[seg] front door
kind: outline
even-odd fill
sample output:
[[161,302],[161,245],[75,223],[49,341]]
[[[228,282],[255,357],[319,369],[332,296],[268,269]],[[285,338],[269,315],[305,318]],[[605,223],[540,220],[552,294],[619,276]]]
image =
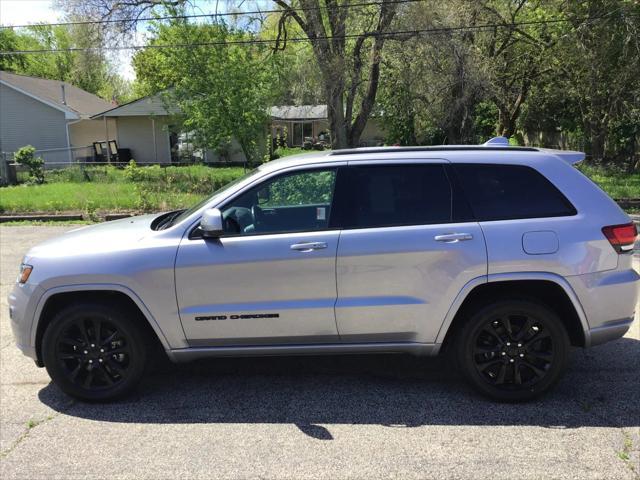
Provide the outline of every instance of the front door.
[[337,193],[335,222],[343,226],[337,256],[337,289],[336,318],[342,342],[410,342],[433,343],[451,304],[466,283],[475,278],[487,275],[487,258],[484,239],[480,226],[471,218],[455,195],[444,164],[436,162],[424,163],[349,166],[341,171]]
[[280,175],[242,193],[221,207],[226,233],[220,239],[185,238],[179,247],[175,268],[177,294],[180,316],[190,346],[241,346],[267,344],[307,344],[336,342],[338,337],[334,311],[336,298],[335,263],[339,231],[328,229],[337,170],[324,168],[301,170]]

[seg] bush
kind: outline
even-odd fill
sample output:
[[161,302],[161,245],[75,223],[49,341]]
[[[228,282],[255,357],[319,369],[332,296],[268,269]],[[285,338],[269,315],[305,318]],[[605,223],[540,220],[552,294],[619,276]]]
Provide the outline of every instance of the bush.
[[14,154],[14,162],[24,165],[28,168],[29,178],[29,183],[43,184],[45,180],[44,169],[44,160],[40,157],[36,157],[35,154],[36,149],[32,145],[28,145],[21,148],[16,152]]

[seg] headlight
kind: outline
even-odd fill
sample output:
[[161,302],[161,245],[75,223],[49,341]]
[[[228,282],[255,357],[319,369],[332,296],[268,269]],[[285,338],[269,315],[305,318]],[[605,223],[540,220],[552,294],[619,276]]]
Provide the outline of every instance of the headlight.
[[22,284],[26,283],[33,269],[34,268],[30,265],[22,263],[20,266],[20,271],[19,275],[17,279],[18,283]]

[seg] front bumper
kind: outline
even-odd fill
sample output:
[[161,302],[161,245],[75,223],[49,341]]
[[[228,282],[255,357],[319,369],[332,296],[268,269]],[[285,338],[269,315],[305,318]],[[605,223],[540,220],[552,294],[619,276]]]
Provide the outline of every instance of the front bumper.
[[35,313],[38,303],[44,291],[40,286],[27,283],[25,284],[16,284],[8,297],[10,321],[15,341],[18,348],[27,356],[37,361],[37,356],[34,339],[35,337],[33,330]]

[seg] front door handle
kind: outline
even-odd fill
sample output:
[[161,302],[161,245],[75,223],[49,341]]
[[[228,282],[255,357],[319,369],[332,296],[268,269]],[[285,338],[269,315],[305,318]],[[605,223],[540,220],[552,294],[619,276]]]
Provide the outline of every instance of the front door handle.
[[294,244],[290,246],[291,250],[303,252],[310,252],[315,250],[324,249],[328,246],[326,242],[306,242],[304,243]]
[[473,235],[468,233],[450,233],[448,234],[436,235],[433,239],[440,242],[451,243],[455,243],[461,241],[473,240]]

